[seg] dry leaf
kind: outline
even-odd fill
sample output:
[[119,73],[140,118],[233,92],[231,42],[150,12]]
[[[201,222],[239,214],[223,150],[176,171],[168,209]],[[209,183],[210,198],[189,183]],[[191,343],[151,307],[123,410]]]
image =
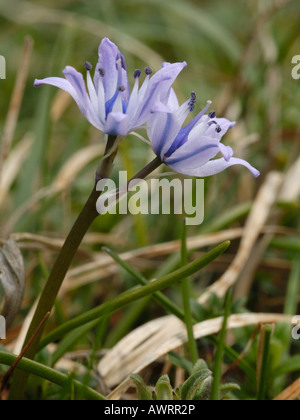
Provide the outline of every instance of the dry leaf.
[[293,401],[297,399],[300,395],[300,379],[298,379],[291,385],[287,388],[278,396],[273,400],[277,401]]
[[[110,388],[120,384],[133,373],[139,373],[156,360],[174,350],[187,342],[186,326],[179,320],[172,315],[170,315],[155,320],[143,325],[130,333],[119,342],[115,347],[108,351],[97,367],[103,377]],[[273,323],[286,322],[292,324],[292,317],[278,314],[236,314],[229,317],[228,324],[228,330],[264,323]],[[212,319],[199,323],[194,326],[194,332],[196,340],[217,333],[222,329],[223,317]]]
[[7,327],[11,325],[15,318],[20,308],[23,296],[25,285],[25,269],[23,259],[19,249],[15,241],[11,238],[8,240],[0,251],[0,281],[3,287],[5,296],[2,314],[5,318]]

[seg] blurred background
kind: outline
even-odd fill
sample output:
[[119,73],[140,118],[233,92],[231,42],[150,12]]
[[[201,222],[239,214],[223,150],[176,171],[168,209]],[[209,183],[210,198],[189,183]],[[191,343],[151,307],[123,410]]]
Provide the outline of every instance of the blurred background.
[[[6,58],[6,80],[0,80],[0,136],[1,140],[0,217],[0,238],[3,243],[11,233],[22,250],[26,264],[27,282],[22,309],[9,338],[14,341],[23,321],[41,289],[63,240],[89,195],[97,162],[103,153],[103,136],[86,122],[70,97],[52,87],[33,88],[33,79],[59,75],[67,64],[83,72],[85,60],[96,65],[98,46],[105,35],[117,44],[126,57],[129,73],[149,65],[158,70],[163,61],[187,61],[188,66],[177,80],[175,89],[181,101],[185,101],[193,90],[198,94],[198,110],[210,99],[218,115],[237,121],[237,125],[224,141],[235,149],[235,156],[246,159],[263,174],[255,181],[245,168],[237,167],[206,180],[205,221],[202,226],[189,229],[188,236],[192,238],[219,236],[224,239],[234,239],[229,252],[193,279],[193,293],[195,298],[227,270],[239,249],[241,236],[249,214],[261,188],[265,198],[259,197],[257,216],[257,235],[249,248],[240,268],[236,298],[248,297],[242,303],[248,311],[297,314],[299,299],[300,247],[299,224],[300,205],[299,136],[300,81],[292,78],[292,57],[300,54],[299,1],[295,0],[128,0],[106,0],[87,2],[80,0],[2,0],[0,7],[0,54]],[[183,220],[181,216],[137,216],[115,217],[110,215],[97,219],[78,255],[57,304],[53,325],[82,312],[134,285],[133,279],[113,264],[87,265],[101,259],[101,246],[108,245],[120,253],[132,251],[130,262],[151,279],[178,266],[178,244],[166,251],[164,244],[180,238]],[[164,314],[163,310],[149,299],[131,306],[108,321],[101,338],[104,347],[111,347],[135,327]],[[153,158],[148,146],[132,135],[121,147],[115,170],[126,169],[133,175]],[[218,304],[212,305],[208,311],[199,315],[201,319],[217,316],[221,310]],[[243,331],[236,342],[237,348],[242,351],[250,335]],[[286,350],[286,342],[279,337],[277,343],[277,361]],[[94,338],[90,335],[77,344],[77,348],[87,348]],[[273,171],[278,171],[283,188],[268,178]],[[167,293],[180,304],[180,292],[175,287]],[[209,240],[204,248],[194,247],[191,257],[197,256],[210,245]],[[296,355],[300,345],[294,341],[291,352]],[[202,356],[207,357],[209,353],[204,342]],[[161,250],[151,248],[156,244],[162,244]],[[256,359],[254,351],[249,357],[250,362]]]

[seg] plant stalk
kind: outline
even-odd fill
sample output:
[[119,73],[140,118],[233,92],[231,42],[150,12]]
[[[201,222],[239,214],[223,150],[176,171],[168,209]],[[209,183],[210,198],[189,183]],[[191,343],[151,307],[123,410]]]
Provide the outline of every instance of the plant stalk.
[[[109,136],[104,156],[97,170],[95,182],[92,192],[87,201],[83,209],[72,228],[59,254],[44,288],[30,326],[24,344],[24,348],[30,339],[47,313],[52,311],[56,299],[65,277],[85,235],[98,215],[96,204],[100,194],[97,190],[97,184],[99,180],[108,178],[112,170],[114,161],[118,150],[118,142],[116,136]],[[23,399],[28,379],[28,373],[17,371],[14,378],[10,395],[10,400],[19,400]],[[26,353],[27,358],[33,360],[38,350],[40,341],[44,330],[44,326],[40,330],[33,344]]]

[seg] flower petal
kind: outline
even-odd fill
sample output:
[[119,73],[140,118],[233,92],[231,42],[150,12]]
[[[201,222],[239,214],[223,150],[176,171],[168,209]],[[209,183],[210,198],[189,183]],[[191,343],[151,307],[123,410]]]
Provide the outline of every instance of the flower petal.
[[172,140],[177,134],[180,129],[180,125],[174,113],[159,112],[154,114],[149,121],[149,125],[148,134],[150,139],[152,139],[152,147],[155,153],[163,159],[166,147]]
[[169,98],[170,92],[171,87],[177,77],[182,70],[188,65],[184,62],[180,63],[169,64],[164,67],[156,73],[153,76],[149,81],[146,91],[137,111],[133,124],[136,127],[143,125],[149,117],[155,104],[160,101],[166,104]]
[[165,157],[164,162],[168,165],[178,165],[181,167],[186,167],[192,170],[204,165],[211,159],[215,158],[219,152],[218,142],[213,142],[212,138],[206,137],[204,142],[204,138],[201,138],[201,140],[197,146],[193,143],[188,142],[169,157]]
[[66,79],[55,77],[51,77],[40,80],[38,79],[35,80],[34,85],[36,87],[43,85],[49,85],[57,87],[65,91],[71,95],[77,104],[79,108],[82,113],[94,126],[102,131],[103,127],[94,110],[90,100],[88,96],[82,74],[78,72],[72,67],[66,67],[64,74],[66,75]]
[[180,106],[178,100],[177,96],[173,88],[171,88],[169,94],[167,98],[167,106],[174,112],[176,112]]
[[153,107],[151,112],[154,113],[168,113],[166,114],[172,113],[172,111],[169,107],[169,106],[164,104],[163,102],[159,101]]
[[176,63],[168,64],[170,63],[164,63],[162,69],[155,73],[153,77],[151,78],[150,83],[155,83],[159,80],[167,80],[167,83],[163,84],[165,85],[161,87],[162,92],[161,93],[161,98],[164,99],[168,97],[171,87],[178,76],[185,67],[187,67],[187,63],[185,62],[180,62]]
[[50,78],[40,79],[36,79],[34,83],[34,87],[38,87],[44,85],[49,85],[57,87],[65,91],[71,95],[76,102],[78,106],[82,113],[86,112],[85,111],[85,108],[84,103],[80,97],[78,95],[76,91],[70,83],[70,82],[65,79],[57,77],[48,77]]
[[234,153],[232,148],[230,146],[226,146],[222,143],[219,143],[219,148],[221,152],[222,153],[224,158],[227,162],[232,158]]
[[128,134],[130,130],[129,124],[130,120],[128,116],[122,113],[112,113],[108,114],[106,122],[104,126],[103,132],[110,135],[114,136],[121,135],[119,136],[124,136]]
[[[205,118],[205,122],[207,119],[207,117],[204,117],[205,113],[209,109],[211,105],[211,101],[208,101],[206,105],[198,115],[187,125],[180,130],[172,146],[168,152],[168,155],[174,153],[174,151],[182,146],[188,141],[189,137],[193,136],[195,134],[198,138],[200,137],[199,130],[199,125],[203,120]],[[197,131],[196,132],[197,125],[198,127]]]
[[96,114],[95,110],[87,93],[85,83],[82,74],[72,67],[67,66],[63,72],[67,80],[71,85],[76,92],[77,96],[79,99],[81,104],[83,104],[83,109],[80,108],[82,113],[88,120],[90,122],[96,127],[102,129],[102,125],[97,114]]
[[177,172],[190,176],[201,177],[199,178],[211,176],[222,172],[232,166],[237,165],[242,165],[249,169],[252,174],[255,178],[259,177],[260,173],[258,170],[253,167],[246,161],[241,159],[236,158],[232,158],[227,162],[223,157],[222,159],[218,159],[207,162],[206,164],[197,168],[192,169],[186,166],[179,162],[179,163],[172,165],[168,165],[169,167]]
[[[189,100],[181,106],[177,108],[173,113],[169,108],[169,107],[160,102],[156,104],[153,111],[155,114],[150,121],[150,132],[149,136],[153,141],[153,148],[155,149],[155,153],[160,156],[163,161],[165,156],[169,156],[173,153],[167,153],[171,150],[174,143],[174,139],[176,139],[181,127],[187,116],[190,111],[189,104],[190,100]],[[168,114],[163,117],[162,113]]]
[[104,38],[101,43],[98,50],[99,56],[99,60],[96,69],[94,81],[96,87],[98,85],[99,73],[99,69],[103,69],[105,71],[105,75],[103,78],[103,82],[105,93],[105,97],[106,101],[110,100],[114,95],[116,91],[118,82],[118,71],[116,62],[118,57],[122,57],[122,84],[126,89],[124,95],[129,95],[129,87],[126,69],[125,60],[121,54],[117,46],[107,38]]

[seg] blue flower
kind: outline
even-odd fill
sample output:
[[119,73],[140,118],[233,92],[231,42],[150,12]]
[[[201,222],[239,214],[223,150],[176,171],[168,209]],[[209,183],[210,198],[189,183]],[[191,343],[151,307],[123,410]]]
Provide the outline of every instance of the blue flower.
[[[228,130],[233,128],[236,124],[224,118],[217,118],[214,111],[207,114],[212,102],[208,102],[204,109],[186,126],[182,127],[189,113],[194,110],[196,101],[196,95],[193,91],[190,99],[180,106],[172,88],[169,92],[169,97],[166,102],[157,104],[155,109],[149,122],[148,135],[151,141],[154,152],[168,167],[179,173],[191,176],[201,177],[205,177],[217,174],[234,165],[242,165],[248,168],[255,178],[260,175],[259,171],[252,167],[247,161],[233,157],[234,152],[232,148],[221,143],[222,137],[226,134]],[[224,157],[214,160],[220,152]]]
[[139,69],[134,72],[135,83],[131,93],[129,86],[125,59],[116,45],[107,38],[104,38],[99,47],[99,58],[95,71],[93,79],[91,75],[92,65],[86,61],[85,66],[87,73],[87,88],[82,74],[77,71],[72,67],[66,67],[64,71],[65,78],[52,77],[35,81],[34,86],[47,84],[55,86],[67,92],[73,97],[82,113],[91,124],[106,134],[124,136],[135,130],[143,127],[147,122],[157,102],[163,102],[177,76],[186,65],[186,63],[176,63],[165,66],[151,77],[153,71],[149,66],[145,70],[146,76],[141,88],[139,82],[142,73]]

